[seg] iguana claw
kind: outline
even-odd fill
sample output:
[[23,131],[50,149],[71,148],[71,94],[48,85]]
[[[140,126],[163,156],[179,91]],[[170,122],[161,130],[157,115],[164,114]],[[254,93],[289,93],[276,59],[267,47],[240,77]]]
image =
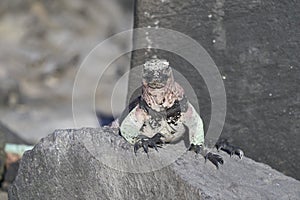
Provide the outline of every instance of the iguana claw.
[[219,164],[223,164],[224,162],[221,156],[217,154],[214,154],[210,152],[206,153],[203,149],[203,146],[201,145],[195,145],[193,143],[189,149],[190,150],[195,152],[195,153],[203,155],[204,159],[205,157],[205,161],[206,163],[207,159],[211,161],[217,168],[217,169],[219,168]]
[[165,143],[160,139],[163,137],[164,137],[161,133],[157,133],[151,138],[148,137],[144,135],[140,135],[137,137],[138,141],[134,144],[134,152],[136,156],[137,151],[142,147],[144,151],[147,155],[149,157],[148,155],[149,147],[152,148],[153,148],[157,151],[158,151],[158,147],[161,147],[161,144]]
[[225,151],[226,152],[231,156],[235,154],[236,155],[238,155],[240,159],[242,159],[244,155],[243,151],[240,149],[236,147],[231,145],[227,140],[228,139],[221,139],[215,144],[217,145],[215,145],[218,151],[221,150]]
[[205,157],[205,161],[206,163],[207,159],[211,161],[217,168],[218,170],[219,168],[219,164],[223,164],[224,162],[221,156],[217,154],[214,154],[210,152],[209,152],[203,157]]

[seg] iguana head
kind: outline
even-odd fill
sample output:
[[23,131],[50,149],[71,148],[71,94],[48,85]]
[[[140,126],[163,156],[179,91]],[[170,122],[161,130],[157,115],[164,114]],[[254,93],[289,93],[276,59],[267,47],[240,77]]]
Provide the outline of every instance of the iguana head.
[[170,79],[171,75],[172,77],[172,72],[168,62],[165,60],[155,59],[151,59],[153,60],[148,61],[144,64],[143,73],[143,85],[146,85],[151,88],[155,89],[159,89],[164,87]]
[[180,86],[174,81],[172,69],[169,65],[169,61],[162,59],[153,59],[148,61],[144,64],[143,71],[143,75],[142,79],[143,89],[142,97],[151,108],[157,111],[161,111],[172,106],[176,100],[180,100],[183,98],[184,92],[181,86]]

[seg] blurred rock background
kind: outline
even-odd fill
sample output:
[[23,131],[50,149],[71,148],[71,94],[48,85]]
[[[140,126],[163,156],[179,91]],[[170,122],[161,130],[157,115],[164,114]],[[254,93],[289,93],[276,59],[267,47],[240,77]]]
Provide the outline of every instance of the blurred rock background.
[[[41,138],[59,128],[73,128],[71,97],[75,75],[83,60],[94,47],[114,34],[132,28],[132,0],[91,0],[87,1],[81,0],[56,0],[52,1],[46,0],[5,0],[0,2],[0,105],[0,120],[27,141],[34,144]],[[110,100],[107,91],[113,90],[113,82],[119,79],[122,74],[129,68],[129,55],[125,55],[113,63],[106,72],[103,80],[96,93],[97,100],[96,105],[97,110],[106,114],[110,115]],[[110,44],[107,48],[107,54],[98,56],[94,61],[99,68],[103,67],[100,62],[102,58],[113,52],[121,52],[124,47],[131,44],[131,40],[129,38]],[[90,114],[82,110],[82,120],[88,120]],[[89,76],[93,76],[93,70],[86,77],[86,85],[89,86]],[[83,104],[87,95],[83,90],[81,96]]]
[[[34,144],[47,135],[57,129],[74,127],[72,111],[72,93],[74,80],[78,69],[91,50],[104,40],[115,34],[132,28],[133,14],[133,0],[127,0],[35,0],[2,0],[0,4],[0,129],[1,142],[0,154],[3,155],[4,142],[28,144]],[[103,115],[111,116],[110,93],[114,88],[115,82],[129,69],[130,55],[125,55],[112,62],[106,71],[95,94],[96,100],[96,110]],[[106,48],[107,52],[92,59],[93,64],[99,67],[91,68],[85,79],[86,88],[91,85],[89,81],[96,71],[107,66],[102,66],[102,59],[113,53],[121,52],[126,47],[131,44],[131,38],[125,38],[109,43]],[[115,112],[120,113],[125,100],[126,90],[123,90],[116,95],[121,105],[116,108]],[[83,108],[80,120],[88,121],[94,115]],[[88,95],[84,89],[80,93],[80,101],[84,104]],[[123,79],[123,85],[127,86],[127,79]],[[4,163],[0,164],[0,171],[2,171]]]

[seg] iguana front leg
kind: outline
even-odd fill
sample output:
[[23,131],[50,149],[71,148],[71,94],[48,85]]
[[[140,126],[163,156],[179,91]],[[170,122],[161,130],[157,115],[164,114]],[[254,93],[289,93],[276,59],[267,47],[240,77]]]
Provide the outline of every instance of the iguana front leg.
[[122,122],[120,128],[120,132],[123,137],[130,143],[134,145],[134,151],[135,155],[138,149],[143,148],[148,157],[148,147],[153,148],[158,151],[157,146],[161,144],[164,142],[160,139],[165,136],[160,133],[155,134],[153,137],[148,137],[145,135],[143,135],[141,129],[148,117],[146,113],[141,109],[137,106],[126,116],[126,117]]
[[121,122],[120,129],[120,133],[125,139],[127,141],[132,144],[135,144],[139,140],[138,136],[141,135],[141,131],[140,130],[144,123],[146,119],[146,116],[142,110],[137,106],[124,118],[125,119]]
[[220,155],[209,152],[205,147],[204,142],[204,134],[203,123],[201,118],[194,108],[189,102],[187,111],[183,114],[182,119],[183,117],[183,123],[188,127],[190,142],[190,146],[189,150],[196,152],[194,153],[200,154],[205,158],[205,162],[208,158],[217,168],[219,168],[219,164],[223,164],[224,162],[221,156]]
[[195,145],[204,146],[204,134],[203,123],[201,118],[192,105],[193,104],[188,103],[187,111],[183,113],[182,112],[182,116],[183,124],[188,128],[189,134],[190,145]]

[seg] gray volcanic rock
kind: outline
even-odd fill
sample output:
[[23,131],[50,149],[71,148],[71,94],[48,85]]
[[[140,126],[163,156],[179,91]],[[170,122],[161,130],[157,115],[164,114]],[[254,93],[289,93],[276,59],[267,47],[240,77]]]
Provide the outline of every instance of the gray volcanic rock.
[[235,157],[230,158],[227,154],[221,153],[226,163],[218,170],[209,161],[205,164],[203,158],[197,156],[192,152],[185,152],[177,154],[177,159],[170,164],[164,161],[164,156],[175,157],[167,150],[177,146],[181,149],[180,145],[166,145],[157,152],[151,149],[149,158],[143,153],[139,151],[136,157],[131,146],[113,130],[109,128],[85,128],[78,130],[58,130],[43,139],[30,151],[25,152],[20,165],[18,176],[9,191],[9,199],[133,199],[253,199],[297,199],[300,195],[300,182],[275,171],[265,164],[257,163],[248,158],[240,160]]

